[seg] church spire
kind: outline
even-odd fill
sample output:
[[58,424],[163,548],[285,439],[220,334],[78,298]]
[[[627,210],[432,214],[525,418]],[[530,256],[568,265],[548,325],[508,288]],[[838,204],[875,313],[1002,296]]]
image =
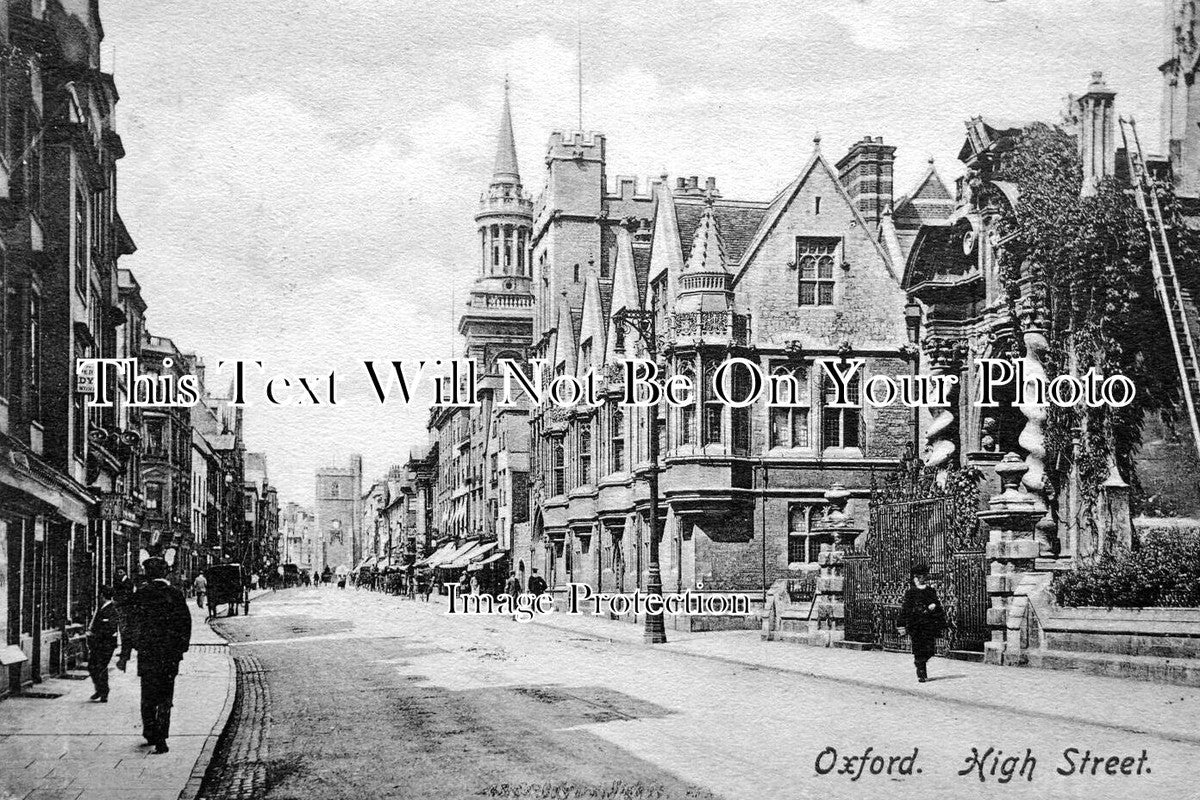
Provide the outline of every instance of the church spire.
[[509,83],[506,76],[504,88],[504,97],[501,121],[497,144],[497,150],[492,184],[511,184],[520,185],[520,178],[514,138],[509,93]]

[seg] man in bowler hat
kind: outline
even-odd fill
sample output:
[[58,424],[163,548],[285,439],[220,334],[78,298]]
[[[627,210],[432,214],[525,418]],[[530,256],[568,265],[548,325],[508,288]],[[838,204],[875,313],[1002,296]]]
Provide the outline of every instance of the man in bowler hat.
[[167,580],[169,566],[163,558],[152,557],[142,563],[147,582],[136,591],[130,604],[130,638],[123,642],[118,667],[124,670],[132,649],[138,650],[138,673],[141,680],[141,709],[144,738],[155,747],[154,753],[166,753],[175,680],[180,662],[190,643],[191,617],[184,595]]
[[911,584],[904,597],[897,623],[899,635],[908,635],[911,639],[914,662],[919,683],[927,681],[927,662],[935,653],[935,640],[946,624],[945,613],[935,590],[928,582],[929,569],[926,565],[918,564],[911,569]]

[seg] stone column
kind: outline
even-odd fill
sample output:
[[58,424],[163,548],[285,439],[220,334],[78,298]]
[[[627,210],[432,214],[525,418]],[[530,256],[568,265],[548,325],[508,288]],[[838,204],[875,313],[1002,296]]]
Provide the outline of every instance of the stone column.
[[[977,514],[990,528],[986,553],[990,566],[986,582],[990,603],[986,618],[991,631],[991,641],[985,643],[984,660],[988,663],[1002,665],[1018,665],[1024,663],[1027,644],[1030,584],[1025,580],[1033,576],[1039,547],[1034,535],[1034,526],[1046,512],[1021,483],[1029,468],[1018,455],[1009,452],[995,468],[1002,485],[1002,491],[990,499],[988,509]],[[1037,587],[1050,580],[1047,573]]]
[[[1051,555],[1058,551],[1057,528],[1049,513],[1045,483],[1045,448],[1044,425],[1048,415],[1048,407],[1027,403],[1017,407],[1028,420],[1017,441],[1027,452],[1024,462],[1027,469],[1021,483],[1033,496],[1043,512],[1043,517],[1036,527],[1035,538],[1039,546],[1039,555]],[[1021,312],[1023,318],[1025,354],[1021,360],[1026,388],[1033,389],[1030,385],[1045,380],[1046,374],[1042,359],[1049,346],[1046,336],[1041,314],[1028,302]],[[1026,391],[1026,399],[1036,400],[1036,391]]]
[[[958,447],[957,438],[954,430],[957,420],[952,406],[931,409],[932,419],[925,435],[926,441],[926,451],[923,457],[925,465],[934,469],[938,486],[944,486],[950,470],[954,465],[954,456]],[[937,376],[955,374],[957,362],[953,345],[943,338],[930,337],[925,340],[924,349],[927,353],[930,375]]]
[[817,580],[817,627],[810,639],[810,643],[827,647],[844,639],[844,555],[861,531],[844,511],[851,494],[841,483],[835,483],[823,495],[831,507],[822,521],[813,527],[814,532],[832,534],[833,542],[822,545],[818,558],[820,573]]
[[1130,487],[1120,476],[1114,457],[1110,454],[1108,458],[1109,472],[1108,478],[1101,484],[1096,509],[1098,528],[1100,539],[1098,551],[1102,553],[1110,552],[1113,547],[1131,548],[1133,528],[1129,499]]

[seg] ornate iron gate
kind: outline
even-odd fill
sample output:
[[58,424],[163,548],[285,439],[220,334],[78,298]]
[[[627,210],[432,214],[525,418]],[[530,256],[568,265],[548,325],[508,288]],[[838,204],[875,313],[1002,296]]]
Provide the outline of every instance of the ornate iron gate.
[[908,476],[901,474],[884,490],[873,492],[869,528],[844,559],[845,638],[894,650],[910,650],[910,642],[896,633],[896,621],[905,592],[910,584],[910,568],[919,562],[929,566],[931,584],[936,588],[946,610],[948,627],[937,643],[939,654],[954,650],[981,651],[989,635],[986,623],[987,602],[984,551],[986,536],[975,516],[975,482],[970,475],[959,472],[944,491],[918,475]]

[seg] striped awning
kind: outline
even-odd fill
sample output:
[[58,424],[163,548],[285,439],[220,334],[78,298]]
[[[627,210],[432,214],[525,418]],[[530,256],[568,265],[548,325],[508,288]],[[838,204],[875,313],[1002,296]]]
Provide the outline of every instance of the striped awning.
[[461,552],[450,562],[445,564],[444,567],[449,568],[461,568],[465,567],[472,562],[483,557],[488,553],[497,547],[497,542],[492,542],[484,543],[480,542],[474,543],[471,549]]

